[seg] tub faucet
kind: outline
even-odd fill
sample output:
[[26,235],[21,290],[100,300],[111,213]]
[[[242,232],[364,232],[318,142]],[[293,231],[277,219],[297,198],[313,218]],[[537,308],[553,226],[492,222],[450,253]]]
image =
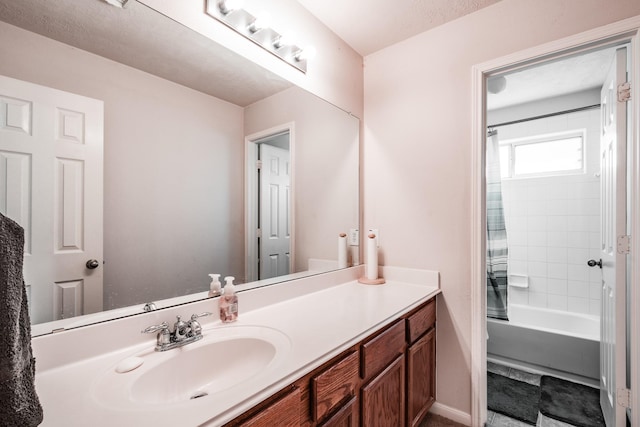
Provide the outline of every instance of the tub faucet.
[[213,313],[207,312],[199,314],[192,314],[190,322],[185,322],[181,320],[181,316],[177,316],[173,332],[171,331],[166,321],[158,325],[153,325],[148,327],[141,331],[141,333],[157,333],[157,341],[155,351],[166,351],[175,348],[180,347],[199,340],[203,337],[202,332],[202,327],[196,319],[210,315]]

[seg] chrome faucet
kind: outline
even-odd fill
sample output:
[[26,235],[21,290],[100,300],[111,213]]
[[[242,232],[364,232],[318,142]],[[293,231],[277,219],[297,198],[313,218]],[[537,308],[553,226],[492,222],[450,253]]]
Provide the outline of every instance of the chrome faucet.
[[213,313],[207,312],[199,314],[192,314],[190,322],[185,322],[181,320],[181,316],[177,316],[177,319],[174,325],[173,332],[171,331],[166,321],[158,325],[152,325],[141,331],[141,333],[157,333],[157,341],[155,351],[165,351],[182,346],[197,341],[203,337],[202,332],[202,327],[196,319],[210,315]]

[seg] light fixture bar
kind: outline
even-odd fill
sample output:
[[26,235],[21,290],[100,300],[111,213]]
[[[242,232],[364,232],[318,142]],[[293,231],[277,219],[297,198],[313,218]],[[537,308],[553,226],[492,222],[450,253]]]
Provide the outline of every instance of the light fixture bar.
[[241,7],[241,0],[207,0],[206,7],[206,13],[210,16],[280,59],[304,73],[307,71],[307,63],[310,58],[306,53],[315,50],[308,48],[303,49],[293,43],[289,38],[269,27],[267,17],[256,17]]

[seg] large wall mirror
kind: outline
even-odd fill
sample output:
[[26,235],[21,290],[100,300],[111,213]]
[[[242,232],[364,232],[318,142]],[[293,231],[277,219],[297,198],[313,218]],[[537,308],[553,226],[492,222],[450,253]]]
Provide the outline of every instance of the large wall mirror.
[[[359,119],[299,88],[134,0],[121,10],[101,0],[74,1],[0,0],[0,151],[0,212],[26,228],[24,269],[34,336],[139,313],[151,302],[156,309],[207,297],[211,273],[235,277],[240,290],[345,267],[338,263],[339,236],[359,226]],[[349,246],[349,266],[359,261],[358,246]],[[279,236],[280,242],[266,242]]]

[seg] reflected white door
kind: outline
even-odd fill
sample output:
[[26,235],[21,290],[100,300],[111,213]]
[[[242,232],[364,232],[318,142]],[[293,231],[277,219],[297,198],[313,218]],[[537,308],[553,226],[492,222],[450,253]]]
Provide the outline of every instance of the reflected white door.
[[618,393],[626,387],[625,333],[626,323],[626,275],[624,239],[626,232],[626,117],[627,102],[618,100],[618,87],[626,82],[627,68],[627,53],[625,48],[620,48],[616,52],[613,62],[601,92],[601,106],[602,112],[601,135],[601,248],[602,274],[600,365],[601,406],[607,427],[626,425],[625,408],[618,403]]
[[259,267],[261,280],[273,277],[289,274],[290,269],[290,151],[265,144],[259,144],[261,165],[260,173],[260,222],[261,236],[259,240],[260,252]]
[[[103,179],[102,165],[103,147],[103,102],[93,99],[6,77],[0,75],[0,211],[20,224],[25,230],[25,248],[24,275],[28,291],[32,324],[100,311],[103,307],[102,271],[103,249],[102,221]],[[86,267],[89,260],[97,260],[97,268]]]

